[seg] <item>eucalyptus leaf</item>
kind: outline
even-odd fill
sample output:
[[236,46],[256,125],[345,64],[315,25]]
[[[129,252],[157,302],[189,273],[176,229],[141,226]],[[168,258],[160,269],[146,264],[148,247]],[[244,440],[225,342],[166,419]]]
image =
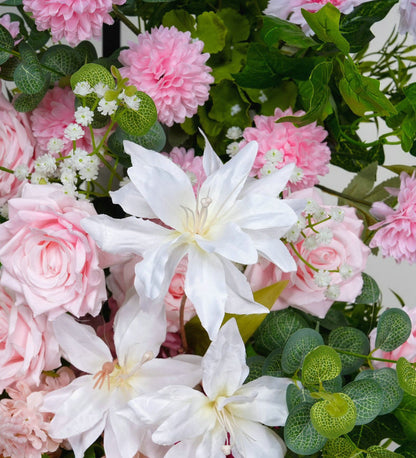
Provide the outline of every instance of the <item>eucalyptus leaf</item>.
[[412,330],[412,323],[408,314],[400,308],[392,308],[383,312],[379,319],[377,327],[377,333],[375,343],[376,348],[380,348],[384,351],[389,352],[394,350],[407,341]]
[[14,46],[14,40],[10,33],[4,26],[0,25],[0,65],[4,63],[11,57],[10,52],[11,51],[13,50]]
[[416,397],[416,371],[414,366],[408,361],[404,357],[400,357],[396,365],[396,368],[399,384],[404,391],[409,394]]

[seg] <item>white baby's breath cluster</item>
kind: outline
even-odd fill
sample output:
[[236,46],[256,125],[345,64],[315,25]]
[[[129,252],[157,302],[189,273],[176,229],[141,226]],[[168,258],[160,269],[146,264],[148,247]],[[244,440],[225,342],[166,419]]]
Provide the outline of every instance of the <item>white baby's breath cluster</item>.
[[[284,158],[284,154],[281,150],[273,148],[269,150],[265,153],[264,159],[265,157],[265,162],[263,166],[260,170],[259,176],[264,177],[272,174],[276,172],[280,168]],[[300,170],[302,169],[295,168],[293,173],[289,181],[293,182],[296,170],[296,169]],[[303,177],[303,173],[302,176],[300,179]]]

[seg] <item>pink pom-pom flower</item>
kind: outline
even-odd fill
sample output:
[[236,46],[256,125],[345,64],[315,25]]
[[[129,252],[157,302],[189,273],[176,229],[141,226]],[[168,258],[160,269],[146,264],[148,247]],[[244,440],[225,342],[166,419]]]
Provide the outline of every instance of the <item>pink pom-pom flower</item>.
[[199,105],[203,105],[209,96],[209,86],[215,80],[210,74],[210,68],[204,64],[210,56],[206,53],[202,54],[204,44],[201,40],[193,41],[190,32],[180,32],[174,27],[161,27],[152,29],[151,33],[147,32],[139,35],[137,43],[129,42],[129,49],[120,52],[120,61],[124,66],[119,70],[123,77],[129,78],[131,84],[135,85],[137,89],[146,93],[154,100],[158,113],[158,118],[161,123],[172,126],[174,122],[181,123],[188,117],[192,117],[197,111]]

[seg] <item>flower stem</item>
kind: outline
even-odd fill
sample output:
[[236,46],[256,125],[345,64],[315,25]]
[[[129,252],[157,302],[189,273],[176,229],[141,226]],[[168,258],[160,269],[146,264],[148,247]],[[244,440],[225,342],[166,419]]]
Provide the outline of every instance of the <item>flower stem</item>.
[[186,294],[183,294],[183,296],[181,300],[180,311],[179,319],[180,321],[180,334],[181,336],[183,353],[187,353],[188,351],[188,344],[186,336],[184,318],[185,305],[187,298]]
[[353,197],[337,191],[318,184],[316,187],[329,194],[349,201],[354,202],[358,204],[364,205],[370,208],[372,205],[372,203],[363,200],[357,199]]
[[0,171],[2,171],[12,174],[14,174],[14,171],[8,168],[1,166],[0,167]]
[[374,357],[370,355],[364,355],[344,350],[339,350],[341,349],[334,348],[338,353],[345,354],[351,356],[357,357],[369,360],[372,360],[386,362],[397,364],[397,360],[393,360],[389,359]]
[[121,11],[117,6],[113,4],[113,11],[116,17],[128,27],[131,31],[137,35],[141,34],[140,33],[140,29],[135,26]]

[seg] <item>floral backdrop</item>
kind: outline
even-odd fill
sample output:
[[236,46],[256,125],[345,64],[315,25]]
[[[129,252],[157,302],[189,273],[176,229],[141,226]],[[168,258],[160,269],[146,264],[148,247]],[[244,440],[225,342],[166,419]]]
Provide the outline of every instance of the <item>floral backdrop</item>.
[[[415,309],[394,290],[395,304],[383,302],[380,286],[366,269],[370,253],[407,266],[416,263],[416,177],[412,159],[416,154],[416,83],[412,82],[416,58],[416,4],[409,0],[87,0],[6,0],[0,3],[0,316],[0,457],[5,458],[154,458],[361,457],[416,457],[416,392]],[[93,42],[114,22],[130,29],[132,38],[108,55],[100,56]],[[371,26],[385,19],[393,7],[399,10],[399,20],[376,50]],[[344,189],[327,185],[335,166],[350,173],[351,179]],[[401,154],[386,160],[386,148],[394,146]],[[364,125],[377,132],[371,140],[362,136]],[[390,272],[385,270],[381,286],[388,289]],[[389,179],[379,179],[384,169],[390,172]]]

